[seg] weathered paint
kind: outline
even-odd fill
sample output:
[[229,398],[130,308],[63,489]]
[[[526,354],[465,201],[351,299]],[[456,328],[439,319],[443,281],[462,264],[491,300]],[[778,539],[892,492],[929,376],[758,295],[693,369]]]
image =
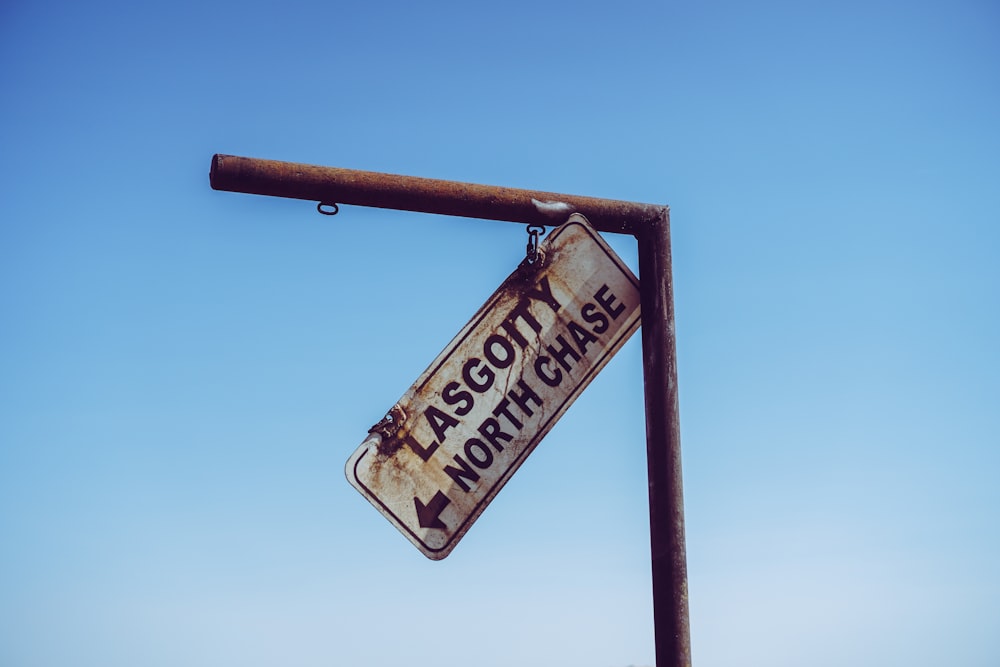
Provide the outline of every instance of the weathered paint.
[[347,479],[426,556],[436,560],[446,557],[511,476],[575,399],[640,325],[639,281],[578,213],[540,244],[541,262],[522,262],[366,438],[346,464]]

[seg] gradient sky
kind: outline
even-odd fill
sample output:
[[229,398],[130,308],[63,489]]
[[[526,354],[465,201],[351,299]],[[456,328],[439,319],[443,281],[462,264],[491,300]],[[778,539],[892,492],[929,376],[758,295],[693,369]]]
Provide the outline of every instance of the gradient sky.
[[[622,667],[653,664],[640,343],[637,335],[577,401],[446,561],[429,562],[346,483],[342,466],[364,436],[524,256],[524,226],[351,207],[328,219],[307,202],[213,192],[206,176],[215,152],[672,205],[693,659],[696,666],[995,666],[1000,663],[1000,207],[1000,9],[993,1],[905,2],[292,2],[8,2],[0,8],[0,662],[9,667],[429,665]],[[606,238],[636,271],[635,241],[611,235]]]

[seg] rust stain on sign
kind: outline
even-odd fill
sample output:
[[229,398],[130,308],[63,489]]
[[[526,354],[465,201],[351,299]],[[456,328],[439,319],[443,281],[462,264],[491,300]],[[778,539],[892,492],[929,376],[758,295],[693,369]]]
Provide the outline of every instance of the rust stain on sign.
[[582,216],[575,213],[539,246],[540,261],[521,263],[368,436],[346,463],[347,479],[426,556],[435,560],[445,558],[528,455],[594,377],[637,329],[640,321],[638,280]]

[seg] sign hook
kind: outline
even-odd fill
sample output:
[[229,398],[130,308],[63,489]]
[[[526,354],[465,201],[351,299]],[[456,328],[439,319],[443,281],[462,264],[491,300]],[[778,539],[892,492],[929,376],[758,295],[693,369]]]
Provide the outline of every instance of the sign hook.
[[317,204],[317,210],[320,214],[331,216],[335,215],[339,212],[339,208],[337,204],[332,202],[324,202],[322,201]]
[[534,265],[538,260],[538,238],[546,233],[546,229],[543,225],[535,224],[528,224],[526,230],[529,238],[526,249],[526,257],[528,264]]

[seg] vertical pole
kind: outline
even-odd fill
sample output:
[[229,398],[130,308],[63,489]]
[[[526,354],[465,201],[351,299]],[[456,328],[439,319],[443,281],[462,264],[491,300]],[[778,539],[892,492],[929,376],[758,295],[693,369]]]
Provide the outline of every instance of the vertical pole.
[[689,667],[691,663],[681,469],[676,353],[670,245],[669,209],[664,208],[661,216],[637,232],[639,257],[647,446],[656,667]]

